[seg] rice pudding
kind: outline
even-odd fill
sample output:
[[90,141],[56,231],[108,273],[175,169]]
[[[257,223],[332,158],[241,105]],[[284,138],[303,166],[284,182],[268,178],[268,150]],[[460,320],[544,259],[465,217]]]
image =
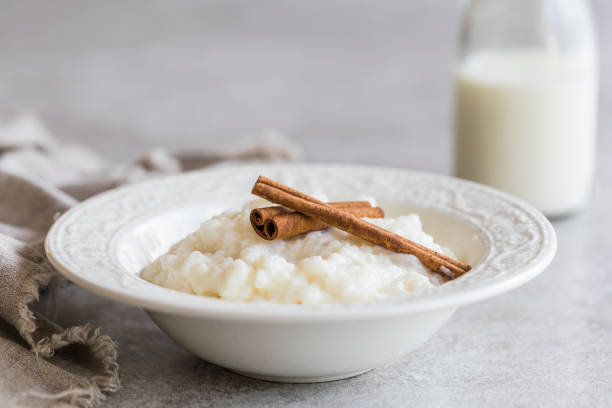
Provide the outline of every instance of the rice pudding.
[[[251,209],[268,203],[259,199],[249,203],[241,210],[224,212],[202,223],[199,229],[172,246],[168,252],[158,258],[141,273],[143,278],[158,285],[191,294],[240,301],[272,301],[282,303],[311,304],[373,300],[400,296],[441,284],[442,278],[428,269],[413,255],[393,252],[334,228],[313,232],[288,239],[265,241],[254,232],[249,219]],[[452,251],[435,243],[432,237],[424,232],[418,215],[410,214],[393,218],[366,219],[370,222],[436,251],[452,257]]]

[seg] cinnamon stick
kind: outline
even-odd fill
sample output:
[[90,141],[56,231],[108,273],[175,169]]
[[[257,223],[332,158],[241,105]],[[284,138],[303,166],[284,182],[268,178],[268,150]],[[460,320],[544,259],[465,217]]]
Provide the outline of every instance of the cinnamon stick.
[[[297,190],[270,179],[260,175],[256,183],[260,183],[267,184],[297,197],[303,198],[303,199],[317,203],[324,204],[320,201]],[[471,269],[471,266],[460,261],[437,252],[419,244],[415,242],[409,241],[415,246],[422,250],[433,254],[441,258],[463,270],[468,271]]]
[[[266,220],[277,215],[291,213],[292,211],[285,208],[281,206],[272,206],[270,207],[259,208],[251,210],[251,222],[259,226],[264,225],[265,221]],[[337,207],[348,208],[372,207],[370,203],[366,201],[343,201],[341,202],[331,202],[327,204]]]
[[414,255],[427,267],[433,271],[441,274],[448,278],[453,279],[460,276],[472,268],[470,266],[439,253],[361,219],[342,209],[335,208],[314,198],[275,181],[260,176],[254,186],[252,193],[273,202],[322,221],[375,244],[396,252],[407,253]]
[[[261,237],[267,240],[271,240],[285,238],[290,238],[305,233],[320,230],[330,226],[319,219],[310,217],[298,212],[291,211],[281,206],[270,207],[254,209],[251,211],[250,218],[251,223],[256,233]],[[379,218],[384,217],[384,211],[379,207],[373,207],[366,201],[351,201],[349,202],[333,202],[328,204],[333,207],[342,209],[349,212],[358,217]]]

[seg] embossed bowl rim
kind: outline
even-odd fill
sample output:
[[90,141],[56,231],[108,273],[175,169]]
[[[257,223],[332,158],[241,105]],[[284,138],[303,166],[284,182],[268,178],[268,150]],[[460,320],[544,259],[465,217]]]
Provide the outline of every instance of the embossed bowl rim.
[[[45,242],[45,249],[51,263],[63,276],[88,290],[116,301],[155,311],[181,315],[221,319],[276,320],[348,320],[417,313],[443,308],[453,308],[487,298],[512,289],[532,279],[549,265],[556,253],[556,234],[550,222],[534,207],[508,194],[480,184],[446,176],[403,169],[358,165],[277,163],[273,164],[227,164],[205,170],[164,177],[112,190],[88,199],[63,214],[50,229]],[[192,295],[161,287],[143,280],[136,273],[125,270],[118,262],[110,244],[117,233],[141,221],[182,205],[187,201],[203,200],[213,194],[217,197],[241,191],[249,191],[259,173],[300,188],[306,185],[350,190],[353,194],[357,191],[376,197],[380,196],[441,212],[468,224],[477,230],[485,245],[484,257],[469,273],[454,281],[405,297],[384,300],[311,306],[262,302],[240,302]]]

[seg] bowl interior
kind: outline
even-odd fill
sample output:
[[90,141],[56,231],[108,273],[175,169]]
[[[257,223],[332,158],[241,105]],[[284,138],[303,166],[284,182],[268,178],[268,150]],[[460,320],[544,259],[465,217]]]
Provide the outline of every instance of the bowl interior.
[[[138,275],[142,269],[168,250],[170,246],[198,228],[201,222],[228,209],[239,209],[252,196],[241,194],[226,196],[187,203],[184,205],[169,209],[154,216],[135,220],[120,230],[111,242],[111,254],[119,265],[129,274]],[[456,218],[442,212],[418,207],[403,202],[379,200],[378,204],[385,210],[387,217],[394,217],[404,214],[417,213],[421,218],[425,232],[433,236],[436,242],[453,250],[457,258],[474,266],[483,258],[485,247],[479,231],[473,226]]]

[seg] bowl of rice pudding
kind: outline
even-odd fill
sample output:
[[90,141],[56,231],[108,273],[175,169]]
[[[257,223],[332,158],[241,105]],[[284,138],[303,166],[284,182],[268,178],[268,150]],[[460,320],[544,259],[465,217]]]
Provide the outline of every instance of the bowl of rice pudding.
[[[399,358],[425,343],[453,314],[458,307],[491,297],[516,287],[535,277],[549,265],[556,251],[556,236],[548,220],[531,206],[498,190],[455,178],[400,169],[365,166],[285,163],[273,164],[224,165],[212,169],[163,178],[113,190],[83,202],[60,217],[47,235],[46,250],[51,263],[67,278],[93,292],[118,301],[143,308],[162,331],[180,345],[205,360],[250,377],[283,382],[312,382],[334,380],[353,376]],[[251,209],[271,204],[251,194],[251,187],[259,174],[265,174],[324,201],[362,200],[384,209],[385,217],[363,219],[439,253],[472,265],[472,270],[451,281],[425,267],[413,254],[392,252],[334,227],[267,242],[255,233],[248,219]]]

